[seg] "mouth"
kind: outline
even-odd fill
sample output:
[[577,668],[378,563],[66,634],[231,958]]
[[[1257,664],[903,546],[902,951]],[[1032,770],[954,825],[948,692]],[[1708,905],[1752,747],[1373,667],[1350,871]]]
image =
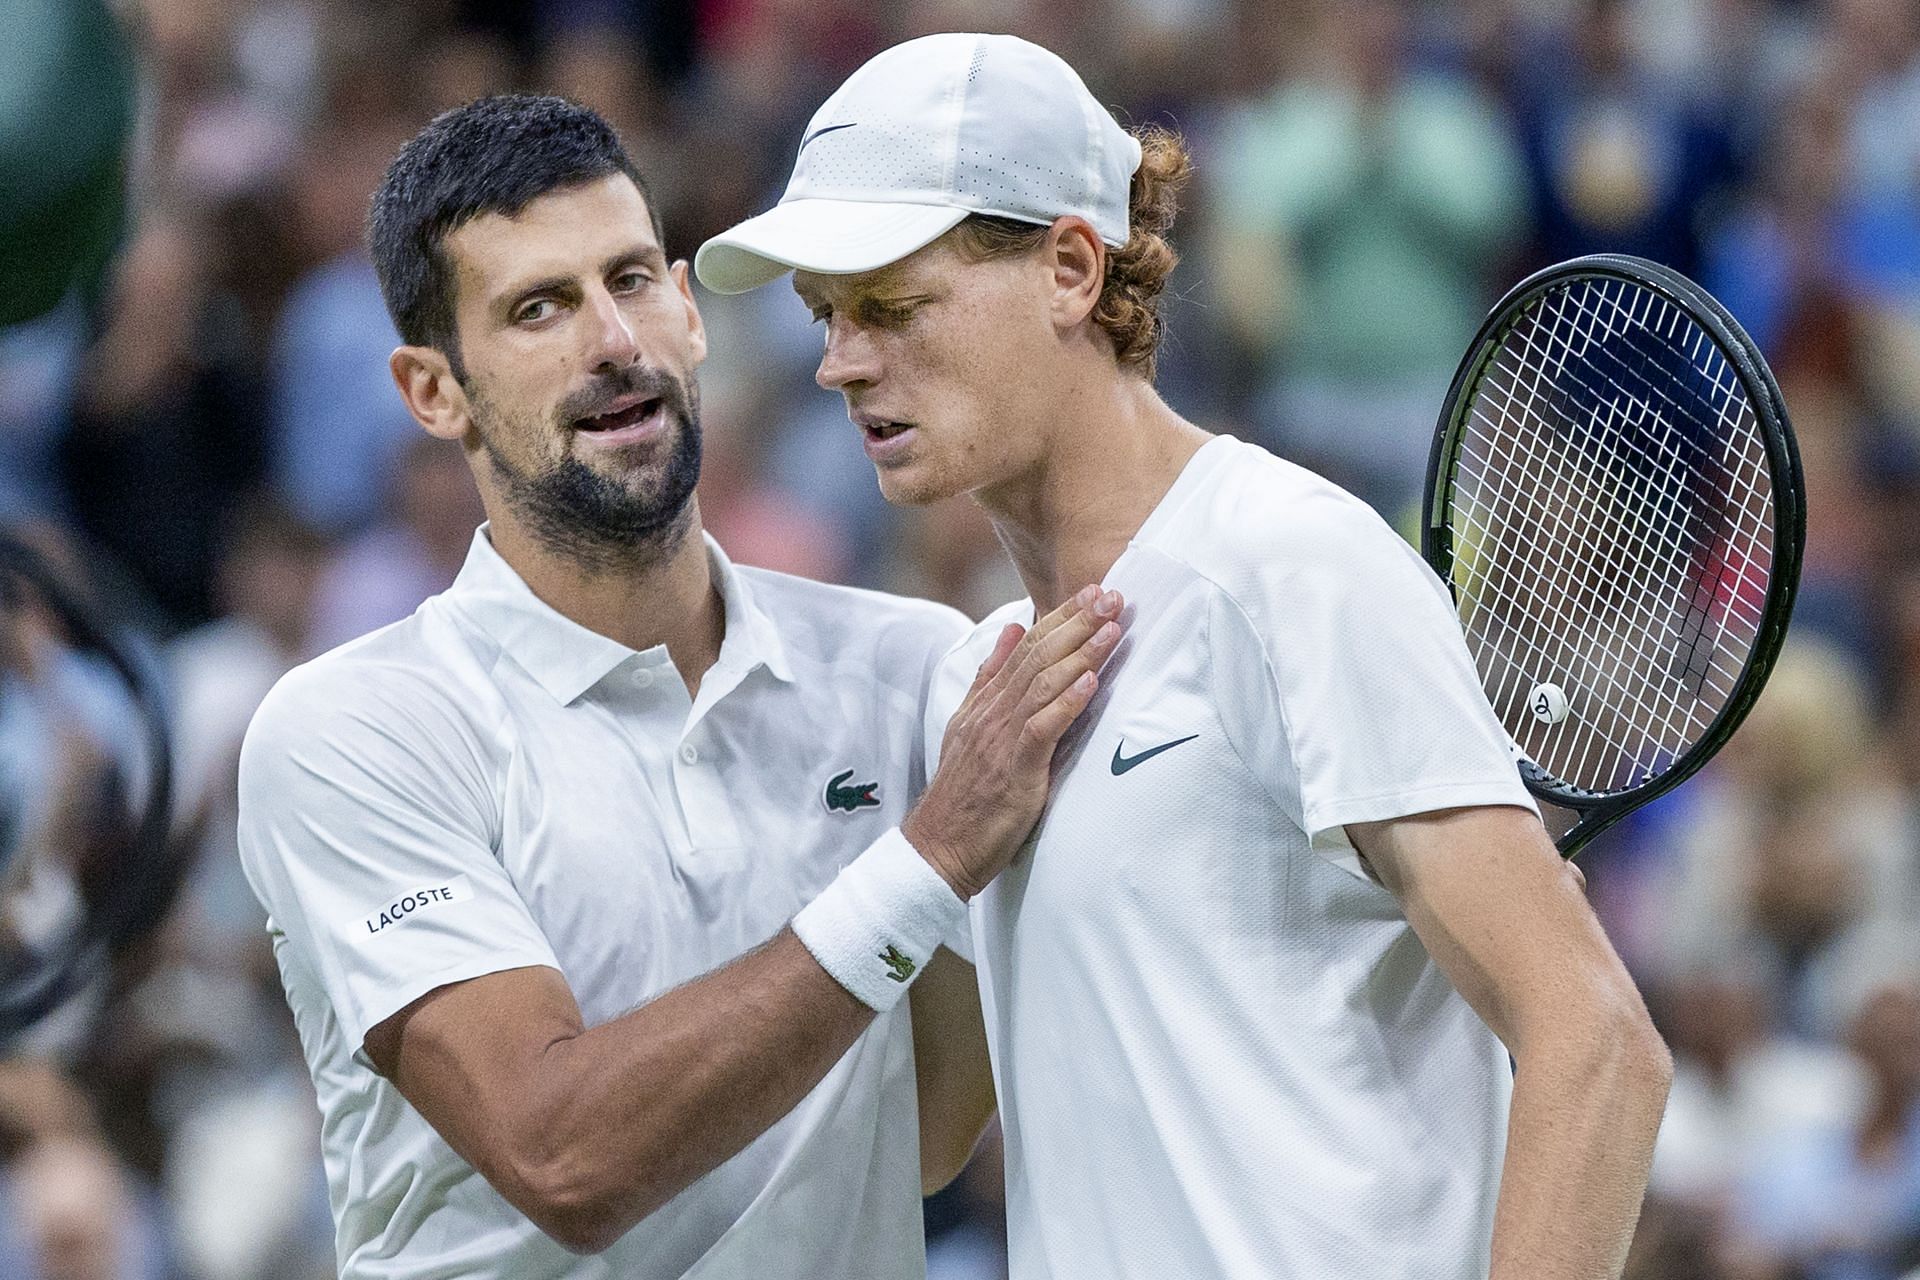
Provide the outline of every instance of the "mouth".
[[631,395],[622,397],[602,413],[574,420],[572,427],[577,434],[608,445],[630,444],[650,439],[662,430],[665,423],[664,401],[658,396]]
[[891,442],[895,441],[915,430],[918,424],[889,419],[862,412],[850,414],[852,422],[861,429],[864,443],[870,454]]

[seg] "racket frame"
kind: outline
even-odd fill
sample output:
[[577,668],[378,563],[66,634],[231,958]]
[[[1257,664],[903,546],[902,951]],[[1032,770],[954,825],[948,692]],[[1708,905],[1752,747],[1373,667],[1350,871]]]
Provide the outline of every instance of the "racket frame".
[[1661,296],[1703,329],[1726,357],[1750,403],[1767,452],[1774,510],[1774,547],[1761,622],[1744,667],[1729,697],[1698,740],[1664,769],[1636,786],[1617,792],[1596,792],[1572,785],[1541,768],[1509,737],[1521,778],[1535,798],[1578,814],[1576,824],[1554,842],[1568,859],[1627,814],[1675,788],[1692,776],[1725,744],[1746,717],[1773,668],[1790,620],[1805,543],[1804,481],[1797,444],[1776,382],[1752,339],[1719,301],[1680,273],[1655,262],[1627,255],[1596,254],[1565,261],[1529,275],[1500,299],[1474,337],[1451,382],[1432,445],[1422,501],[1421,555],[1445,584],[1458,609],[1452,528],[1447,520],[1453,473],[1472,401],[1505,336],[1558,286],[1580,279],[1617,279]]

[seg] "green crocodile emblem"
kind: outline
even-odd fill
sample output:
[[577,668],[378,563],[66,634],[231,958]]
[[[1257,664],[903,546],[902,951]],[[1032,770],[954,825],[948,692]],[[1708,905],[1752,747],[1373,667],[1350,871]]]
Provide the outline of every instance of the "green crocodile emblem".
[[834,776],[826,785],[823,798],[826,809],[830,812],[842,812],[851,813],[863,807],[879,807],[881,802],[874,794],[879,781],[853,784],[848,783],[856,771],[849,769]]
[[889,944],[885,952],[879,954],[879,956],[890,968],[889,978],[895,982],[904,983],[910,979],[917,969],[915,962],[895,945]]

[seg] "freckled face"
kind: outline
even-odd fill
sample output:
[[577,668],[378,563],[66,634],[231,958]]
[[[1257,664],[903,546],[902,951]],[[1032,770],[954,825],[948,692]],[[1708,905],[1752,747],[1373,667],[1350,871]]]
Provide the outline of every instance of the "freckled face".
[[454,269],[457,325],[471,428],[492,462],[489,488],[538,526],[603,538],[641,537],[678,517],[697,481],[700,449],[695,370],[705,355],[704,331],[687,285],[685,262],[669,265],[640,191],[625,175],[616,175],[539,196],[516,215],[484,214],[447,235],[443,247]]
[[821,386],[842,392],[887,500],[915,506],[1004,484],[1037,465],[1042,443],[1030,424],[1046,420],[1046,355],[1058,344],[1049,311],[1052,277],[1037,254],[974,262],[944,238],[891,266],[854,276],[796,272],[793,286],[825,328],[825,349],[816,377]]

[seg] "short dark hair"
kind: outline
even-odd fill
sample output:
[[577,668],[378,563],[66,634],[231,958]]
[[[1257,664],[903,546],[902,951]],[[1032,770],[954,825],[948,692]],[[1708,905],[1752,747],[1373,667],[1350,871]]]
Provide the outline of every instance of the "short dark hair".
[[442,113],[400,149],[372,200],[368,222],[369,247],[389,314],[404,343],[441,349],[462,379],[454,303],[454,274],[442,247],[446,236],[473,218],[490,213],[515,216],[533,200],[552,191],[624,173],[646,198],[656,238],[662,236],[660,219],[640,174],[610,125],[593,110],[556,96],[500,93]]

